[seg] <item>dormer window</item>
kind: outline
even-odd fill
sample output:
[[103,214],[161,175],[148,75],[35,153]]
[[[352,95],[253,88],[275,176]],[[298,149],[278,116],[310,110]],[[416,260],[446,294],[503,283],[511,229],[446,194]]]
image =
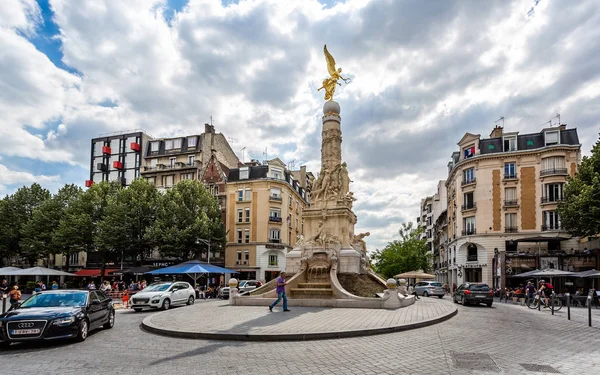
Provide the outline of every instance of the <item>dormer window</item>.
[[188,137],[187,141],[188,147],[189,148],[195,148],[197,144],[197,139],[194,135],[194,137]]
[[239,178],[242,179],[248,179],[249,177],[249,167],[243,167],[239,169]]
[[516,136],[506,136],[508,137],[504,137],[504,150],[505,152],[512,151],[516,151],[517,149],[517,140]]
[[475,154],[475,146],[470,146],[464,149],[464,157],[465,159],[473,157]]
[[181,149],[182,139],[180,138],[178,139],[174,139],[173,142],[173,148],[176,149]]
[[271,178],[272,178],[276,179],[281,180],[283,175],[283,171],[281,169],[277,168],[272,168],[271,171]]
[[156,141],[157,142],[151,142],[151,152],[158,152],[159,150],[160,142]]
[[545,133],[545,144],[546,146],[555,145],[559,144],[559,131],[548,131],[546,132]]
[[172,150],[173,148],[173,140],[165,140],[165,150]]

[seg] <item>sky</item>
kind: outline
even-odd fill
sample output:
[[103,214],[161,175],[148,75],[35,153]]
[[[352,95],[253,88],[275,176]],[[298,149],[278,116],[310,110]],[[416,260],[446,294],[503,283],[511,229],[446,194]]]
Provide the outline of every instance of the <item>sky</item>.
[[198,134],[211,119],[217,131],[224,133],[241,160],[278,157],[296,168],[303,165],[316,174],[320,168],[320,138],[323,92],[316,91],[328,74],[323,51],[324,43],[351,83],[338,87],[335,98],[341,105],[344,159],[347,163],[355,194],[356,232],[370,232],[367,242],[370,252],[397,238],[400,225],[418,217],[420,199],[434,193],[438,181],[447,177],[447,161],[466,131],[488,137],[498,118],[504,117],[505,131],[538,132],[548,124],[557,125],[556,113],[569,128],[577,127],[584,156],[598,138],[600,113],[600,8],[595,0],[570,2],[539,0],[509,2],[372,0],[341,1],[217,0],[3,0],[0,9],[0,195],[10,194],[21,186],[37,182],[54,192],[65,183],[83,185],[89,174],[90,138],[106,133],[140,128],[157,137]]

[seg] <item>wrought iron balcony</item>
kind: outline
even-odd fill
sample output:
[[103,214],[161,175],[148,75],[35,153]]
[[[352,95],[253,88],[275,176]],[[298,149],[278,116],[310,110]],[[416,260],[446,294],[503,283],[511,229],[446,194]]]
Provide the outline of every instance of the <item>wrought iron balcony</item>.
[[463,179],[461,182],[461,186],[469,185],[471,184],[475,184],[476,182],[476,178],[474,177],[470,179]]
[[504,176],[504,180],[513,180],[518,178],[518,177],[517,173],[512,173],[506,174],[505,172]]
[[269,216],[269,220],[270,222],[274,222],[281,223],[282,222],[282,218],[277,216]]
[[542,225],[541,228],[542,232],[543,231],[560,230],[561,228],[559,224],[554,224],[552,225]]
[[559,175],[567,175],[568,173],[567,168],[550,168],[552,169],[548,169],[542,170],[540,172],[540,176]]
[[467,204],[461,206],[461,211],[465,211],[469,210],[476,209],[476,204],[474,201],[473,203]]
[[505,200],[504,202],[504,206],[508,207],[513,206],[518,206],[518,202],[515,198],[514,200],[510,199],[512,200]]
[[281,202],[282,201],[282,197],[279,195],[270,195],[269,198],[270,200],[279,201]]
[[542,204],[547,203],[557,203],[560,201],[562,201],[562,197],[541,197],[541,202]]
[[516,227],[505,227],[505,233],[516,233],[518,232],[518,228]]
[[476,234],[476,229],[466,229],[468,230],[463,230],[462,233],[463,236],[470,235],[472,235]]

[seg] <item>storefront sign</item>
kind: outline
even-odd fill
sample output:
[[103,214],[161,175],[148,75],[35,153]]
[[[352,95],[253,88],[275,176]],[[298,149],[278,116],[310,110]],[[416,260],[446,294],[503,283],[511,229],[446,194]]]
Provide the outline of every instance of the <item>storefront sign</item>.
[[284,245],[270,244],[266,244],[265,247],[269,249],[281,249],[281,250],[285,249],[285,247]]
[[487,264],[472,264],[468,263],[468,264],[463,265],[463,268],[478,268],[487,267]]
[[558,257],[541,257],[540,260],[540,269],[557,269],[559,268]]
[[537,262],[535,257],[531,258],[515,257],[507,257],[506,262],[506,275],[515,275],[526,272],[536,269]]

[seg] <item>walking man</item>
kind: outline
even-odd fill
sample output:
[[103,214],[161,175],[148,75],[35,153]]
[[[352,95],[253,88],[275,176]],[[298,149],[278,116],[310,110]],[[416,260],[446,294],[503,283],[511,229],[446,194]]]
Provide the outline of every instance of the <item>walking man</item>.
[[273,303],[269,306],[269,309],[272,313],[273,307],[274,307],[279,303],[282,298],[283,300],[283,311],[290,311],[287,307],[287,298],[285,290],[285,285],[288,283],[285,281],[286,273],[281,271],[280,276],[277,280],[276,292],[278,296],[278,299]]

